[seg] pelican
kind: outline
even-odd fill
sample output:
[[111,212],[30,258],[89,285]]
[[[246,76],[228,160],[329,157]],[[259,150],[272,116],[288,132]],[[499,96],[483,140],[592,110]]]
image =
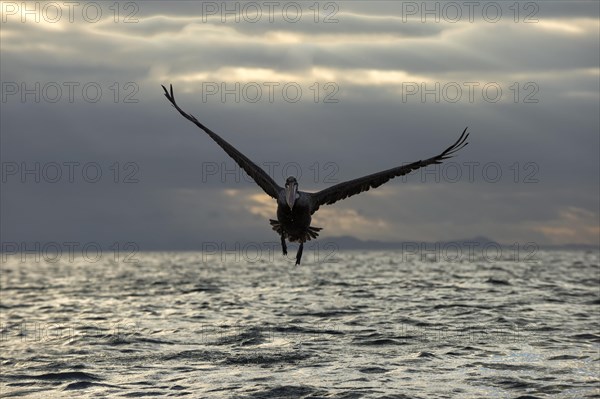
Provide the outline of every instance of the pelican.
[[433,164],[438,164],[451,157],[458,151],[468,144],[467,139],[469,135],[466,127],[456,142],[438,155],[425,160],[421,160],[405,165],[393,168],[352,180],[340,183],[315,193],[300,191],[296,178],[291,176],[287,178],[284,187],[279,186],[268,174],[230,144],[191,115],[182,110],[175,101],[172,84],[169,92],[165,86],[161,85],[164,90],[164,95],[181,115],[193,123],[209,135],[268,195],[277,201],[277,220],[270,219],[271,228],[280,236],[283,255],[287,255],[286,241],[299,243],[295,264],[299,265],[301,261],[304,243],[316,238],[322,228],[311,226],[311,216],[323,205],[328,205],[368,190],[372,188],[376,188],[396,177],[405,175],[415,170]]

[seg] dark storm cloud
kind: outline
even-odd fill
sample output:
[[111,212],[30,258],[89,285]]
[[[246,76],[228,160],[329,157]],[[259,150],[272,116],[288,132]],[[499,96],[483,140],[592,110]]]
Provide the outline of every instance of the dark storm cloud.
[[[343,69],[368,68],[397,70],[400,64],[404,71],[435,74],[454,72],[490,72],[513,71],[513,60],[518,59],[520,71],[533,73],[546,68],[550,62],[553,69],[584,68],[595,68],[598,52],[594,35],[575,34],[579,46],[569,46],[574,37],[558,29],[544,29],[539,27],[549,22],[542,18],[539,23],[519,24],[503,21],[496,23],[481,23],[484,28],[478,27],[476,35],[471,28],[476,24],[466,22],[454,24],[397,23],[397,17],[365,17],[350,15],[347,23],[324,24],[288,23],[279,19],[273,24],[232,23],[222,24],[214,21],[202,22],[202,18],[157,16],[131,24],[115,24],[109,21],[96,24],[67,24],[64,30],[49,32],[38,24],[16,24],[9,20],[5,28],[12,32],[10,42],[4,45],[18,53],[29,48],[45,60],[32,66],[52,71],[52,67],[61,69],[62,73],[77,77],[76,66],[82,72],[94,73],[95,65],[106,72],[118,67],[124,74],[128,71],[146,72],[150,65],[165,65],[173,73],[210,70],[225,66],[247,66],[273,68],[281,71],[306,69],[316,65]],[[310,43],[281,43],[271,40],[265,40],[264,36],[274,32],[307,33]],[[421,36],[423,28],[429,29],[429,34],[437,36],[439,40],[377,40],[377,35],[389,34],[399,39],[408,36]],[[212,40],[219,38],[219,30],[240,40],[222,40],[217,47]],[[373,40],[353,42],[352,36],[373,34]],[[331,36],[349,37],[346,43],[327,43]],[[128,61],[120,64],[105,61],[108,55]],[[186,62],[168,62],[181,56]],[[578,29],[577,23],[566,21],[573,29]],[[561,57],[556,57],[555,48],[561,48]],[[46,40],[50,32],[54,40],[50,42]],[[318,35],[329,35],[320,42]],[[251,27],[255,36],[247,34]]]
[[[339,18],[339,14],[350,13],[368,16],[395,16],[399,18],[416,18],[420,20],[422,14],[437,7],[441,11],[445,6],[449,13],[453,8],[458,7],[466,19],[471,8],[474,19],[482,20],[483,11],[486,7],[491,8],[500,8],[503,14],[514,19],[515,7],[514,3],[497,1],[392,1],[356,1],[350,0],[345,1],[326,2],[320,3],[321,10],[320,15],[324,16],[332,13]],[[520,14],[529,15],[533,18],[555,18],[564,19],[596,16],[599,10],[599,5],[594,1],[568,1],[543,0],[534,2],[530,1],[519,2],[519,8]],[[212,17],[213,13],[202,12],[210,8],[209,3],[217,5],[217,16],[229,9],[219,7],[223,2],[180,2],[176,8],[159,1],[140,2],[139,15],[144,16],[166,14],[177,16],[185,16],[194,15]],[[286,5],[294,2],[278,1],[272,2],[275,15],[279,18],[281,12]],[[310,3],[302,8],[303,14],[313,17],[314,13],[314,3]],[[265,1],[250,2],[257,4],[267,17],[269,7]],[[240,9],[244,6],[244,2],[235,2]],[[237,5],[231,5],[229,10],[234,10]],[[334,6],[324,6],[332,2]],[[248,14],[252,10],[248,6]],[[451,3],[451,5],[444,5],[444,3]],[[430,18],[435,16],[430,14]]]
[[[471,144],[455,159],[464,176],[457,183],[418,174],[328,208],[315,219],[326,235],[353,234],[362,238],[436,240],[485,235],[500,241],[593,242],[598,236],[598,129],[598,15],[596,3],[578,3],[568,8],[560,2],[539,3],[539,24],[468,22],[454,24],[402,23],[402,4],[340,2],[337,24],[287,23],[280,18],[272,24],[220,23],[212,16],[204,23],[194,2],[140,3],[137,25],[103,21],[97,25],[81,22],[51,27],[38,24],[3,22],[1,68],[3,85],[1,155],[4,168],[43,168],[53,162],[62,165],[63,178],[56,182],[34,181],[35,171],[22,177],[20,170],[5,177],[1,192],[2,241],[96,240],[104,243],[134,241],[143,249],[198,248],[202,242],[276,238],[265,220],[276,208],[255,197],[259,192],[215,143],[175,113],[163,97],[159,84],[173,82],[179,103],[261,165],[273,165],[276,181],[300,171],[302,188],[311,190],[435,154],[452,142],[467,124],[472,130]],[[202,83],[209,82],[298,81],[305,93],[298,103],[285,102],[279,94],[275,102],[221,101],[218,95],[202,101]],[[403,97],[403,83],[423,84],[478,82],[475,101],[434,101],[432,95]],[[72,103],[64,96],[54,104],[43,93],[38,104],[33,95],[7,94],[7,89],[57,84],[65,90],[64,82],[77,82]],[[308,87],[316,81],[322,84],[333,79],[338,84],[337,103],[314,102]],[[481,86],[494,81],[503,88],[502,100],[494,103],[482,97]],[[87,83],[98,84],[103,94],[97,103],[84,98],[81,89]],[[104,174],[95,184],[80,169],[90,162]],[[497,182],[480,170],[493,162],[503,175]],[[74,182],[66,181],[67,163],[78,162]],[[473,182],[468,180],[466,163],[478,163]],[[514,83],[519,82],[519,101],[514,103]],[[523,86],[535,82],[535,93]],[[124,183],[129,172],[136,182]],[[523,102],[531,93],[534,103]]]

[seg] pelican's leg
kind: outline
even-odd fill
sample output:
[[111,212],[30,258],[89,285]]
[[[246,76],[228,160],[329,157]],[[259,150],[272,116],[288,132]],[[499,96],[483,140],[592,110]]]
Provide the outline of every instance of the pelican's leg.
[[300,263],[303,251],[303,243],[300,243],[300,244],[296,257],[296,264],[294,265],[299,265]]
[[287,248],[284,235],[282,233],[281,238],[281,243],[282,247],[283,255],[287,255]]

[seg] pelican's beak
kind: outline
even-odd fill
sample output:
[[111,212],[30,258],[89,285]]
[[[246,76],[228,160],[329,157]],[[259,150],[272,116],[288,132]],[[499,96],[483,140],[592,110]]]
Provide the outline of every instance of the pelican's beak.
[[294,205],[296,199],[297,191],[297,186],[296,184],[286,185],[286,201],[291,210],[292,209]]

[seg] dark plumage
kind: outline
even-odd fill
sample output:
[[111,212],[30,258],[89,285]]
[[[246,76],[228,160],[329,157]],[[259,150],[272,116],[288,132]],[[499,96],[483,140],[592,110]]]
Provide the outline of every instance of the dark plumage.
[[178,111],[184,117],[206,132],[269,196],[277,200],[277,220],[270,220],[273,230],[280,234],[283,253],[287,255],[286,239],[291,242],[300,242],[295,264],[300,264],[303,248],[303,243],[317,237],[321,228],[310,226],[312,214],[318,210],[321,205],[328,205],[368,190],[372,188],[376,188],[396,177],[408,174],[412,171],[433,164],[439,164],[444,160],[449,158],[468,144],[467,139],[469,135],[466,128],[456,142],[440,154],[431,158],[414,162],[406,165],[390,169],[338,184],[315,193],[309,193],[297,190],[298,184],[294,177],[288,177],[284,187],[279,186],[268,174],[230,144],[205,126],[194,117],[181,109],[176,103],[171,85],[169,91],[163,86],[165,96]]

